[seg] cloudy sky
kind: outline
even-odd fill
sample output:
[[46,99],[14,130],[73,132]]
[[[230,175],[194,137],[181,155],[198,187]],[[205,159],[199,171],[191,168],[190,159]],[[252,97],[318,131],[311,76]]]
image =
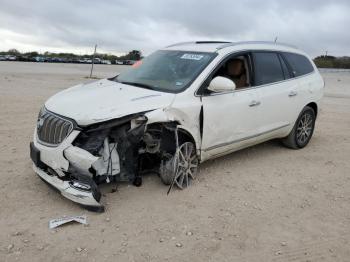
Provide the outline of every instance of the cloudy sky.
[[14,47],[22,51],[68,51],[78,53],[91,53],[96,42],[100,51],[118,54],[134,49],[138,49],[147,54],[159,48],[176,42],[196,40],[228,40],[232,41],[251,40],[273,40],[278,35],[278,41],[293,44],[314,56],[322,54],[327,50],[331,55],[350,55],[350,0],[292,0],[288,1],[278,0],[141,0],[101,0],[97,1],[81,0],[0,0],[0,50],[7,50]]

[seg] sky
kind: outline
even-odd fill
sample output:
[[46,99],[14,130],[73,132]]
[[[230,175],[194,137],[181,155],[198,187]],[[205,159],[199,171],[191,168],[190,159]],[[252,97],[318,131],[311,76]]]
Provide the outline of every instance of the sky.
[[73,52],[79,54],[92,53],[94,44],[98,44],[98,51],[116,54],[122,54],[134,49],[140,50],[146,55],[158,49],[171,44],[184,41],[209,40],[244,41],[272,41],[278,36],[278,42],[288,43],[296,46],[313,56],[327,53],[334,56],[350,55],[350,0],[297,0],[291,1],[277,0],[123,0],[18,0],[0,0],[0,50],[5,51],[13,47],[20,51],[57,52]]

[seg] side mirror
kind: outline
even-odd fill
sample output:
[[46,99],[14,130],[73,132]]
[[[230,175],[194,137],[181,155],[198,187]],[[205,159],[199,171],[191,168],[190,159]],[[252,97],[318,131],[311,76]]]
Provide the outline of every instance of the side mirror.
[[219,76],[217,76],[211,81],[207,89],[214,92],[218,93],[219,92],[231,92],[235,90],[236,88],[236,87],[235,83],[231,80],[225,77]]

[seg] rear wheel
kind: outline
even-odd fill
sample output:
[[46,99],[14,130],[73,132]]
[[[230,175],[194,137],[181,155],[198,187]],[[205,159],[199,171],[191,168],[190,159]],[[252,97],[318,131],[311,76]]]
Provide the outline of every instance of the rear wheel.
[[292,130],[288,136],[282,140],[283,144],[288,147],[294,149],[300,149],[306,146],[309,142],[313,134],[315,123],[316,118],[314,110],[311,107],[307,106],[302,110]]

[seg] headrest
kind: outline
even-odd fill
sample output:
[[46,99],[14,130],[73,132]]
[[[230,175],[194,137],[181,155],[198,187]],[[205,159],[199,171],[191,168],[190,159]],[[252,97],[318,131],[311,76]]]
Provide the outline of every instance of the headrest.
[[238,76],[242,74],[244,69],[244,64],[242,60],[240,59],[233,59],[229,61],[228,61],[226,66],[227,68],[227,74],[230,76]]

